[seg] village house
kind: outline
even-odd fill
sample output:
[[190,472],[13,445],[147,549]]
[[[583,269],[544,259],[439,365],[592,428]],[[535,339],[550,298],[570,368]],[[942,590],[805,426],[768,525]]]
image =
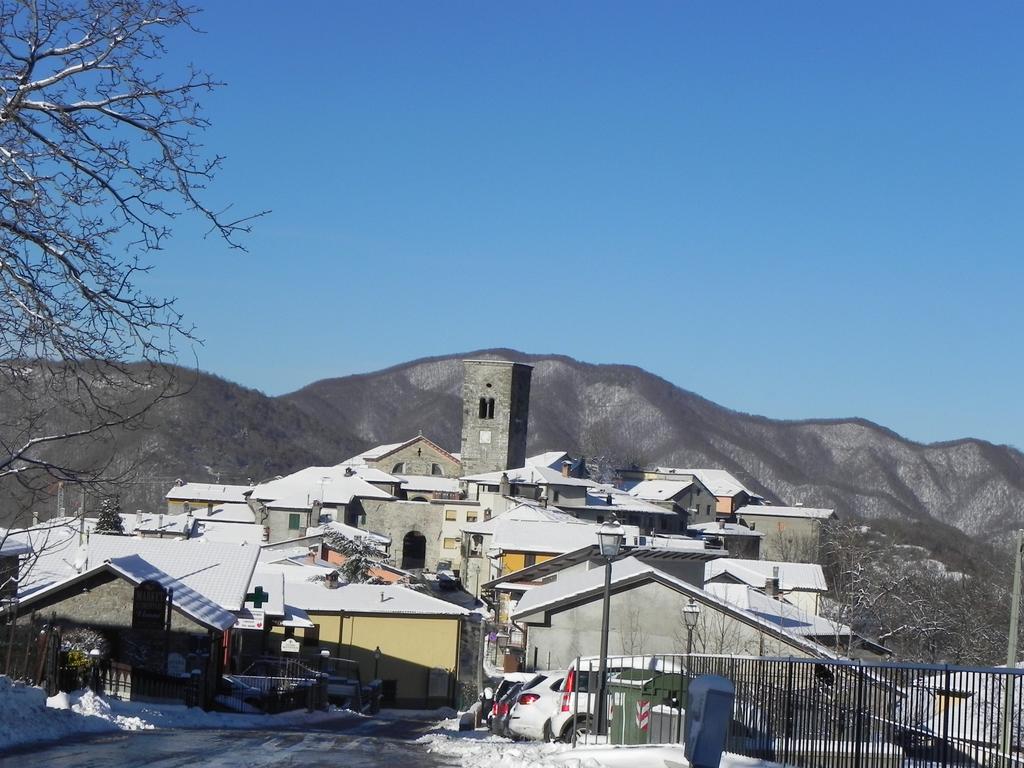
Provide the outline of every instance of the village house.
[[[803,613],[797,607],[766,599],[754,607],[738,605],[664,569],[660,565],[629,553],[612,563],[609,654],[644,655],[677,652],[691,642],[695,653],[834,657],[838,654],[819,641],[840,635],[849,629]],[[588,560],[559,573],[556,578],[524,593],[510,619],[527,629],[526,656],[546,668],[564,667],[579,656],[595,655],[599,650],[605,564]],[[682,608],[692,603],[698,607],[699,619],[690,638],[682,620]]]
[[761,550],[762,559],[801,562],[814,562],[818,560],[822,528],[837,517],[833,509],[798,506],[764,505],[746,505],[735,510],[735,520],[764,534]]
[[263,652],[273,655],[292,653],[314,665],[322,653],[356,662],[366,679],[382,679],[382,702],[387,706],[429,708],[454,704],[458,679],[470,679],[476,656],[465,659],[466,647],[474,644],[466,639],[466,623],[479,623],[479,616],[461,607],[399,584],[347,584],[337,578],[337,569],[325,563],[288,559],[261,564],[253,578],[283,591],[277,620],[271,622],[263,636]]
[[353,514],[358,514],[359,503],[365,500],[394,500],[394,496],[361,478],[351,467],[340,465],[327,467],[309,467],[284,477],[258,484],[246,495],[257,516],[257,523],[266,529],[266,541],[273,542],[302,536],[308,527],[314,527],[329,520],[350,522]]
[[818,614],[822,608],[821,601],[828,589],[822,566],[816,563],[803,563],[727,558],[720,558],[708,562],[705,571],[705,586],[712,584],[744,584],[791,603],[811,614]]
[[713,509],[715,501],[709,490],[696,478],[682,480],[649,479],[637,482],[628,489],[629,494],[657,505],[675,513],[681,519],[683,529],[698,523],[714,521],[715,517]]
[[[749,490],[731,473],[723,469],[689,469],[658,466],[651,469],[634,468],[617,470],[617,473],[624,488],[628,489],[643,481],[666,481],[686,483],[699,482],[703,490],[692,501],[691,508],[696,509],[693,518],[695,522],[712,520],[718,517],[730,517],[741,506],[763,503],[763,497]],[[708,499],[703,496],[706,491],[714,498]]]
[[719,520],[715,522],[699,523],[690,527],[690,531],[700,536],[706,543],[710,547],[727,550],[729,554],[737,558],[755,560],[759,558],[761,553],[761,543],[764,537],[764,533],[742,524]]
[[217,483],[205,483],[185,482],[179,479],[165,496],[167,503],[167,512],[172,516],[202,509],[212,509],[216,506],[224,504],[246,504],[246,494],[253,489],[251,485],[229,485]]
[[77,628],[91,629],[104,639],[104,667],[129,676],[135,670],[172,677],[200,670],[204,702],[212,700],[221,671],[225,669],[231,630],[244,606],[248,584],[258,558],[259,548],[169,539],[82,534],[69,525],[58,530],[51,524],[46,531],[24,532],[20,539],[34,548],[36,554],[19,586],[17,602],[8,608],[21,625],[38,615],[65,631]]

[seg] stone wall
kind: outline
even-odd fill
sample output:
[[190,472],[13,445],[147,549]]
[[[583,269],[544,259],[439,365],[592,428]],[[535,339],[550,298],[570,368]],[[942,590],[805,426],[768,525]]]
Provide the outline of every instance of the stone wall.
[[175,653],[184,657],[196,650],[198,637],[207,638],[208,629],[175,609],[171,614],[171,630],[169,634],[162,630],[137,630],[132,628],[132,621],[135,586],[123,579],[104,572],[63,592],[31,604],[32,611],[66,629],[72,626],[88,627],[99,631],[111,642],[112,659],[159,672],[164,670],[166,653]]
[[445,558],[441,555],[444,503],[376,500],[364,499],[359,502],[360,508],[358,513],[359,527],[388,536],[392,539],[390,551],[393,564],[402,568],[405,555],[405,537],[413,531],[425,537],[425,569],[436,570],[438,561]]

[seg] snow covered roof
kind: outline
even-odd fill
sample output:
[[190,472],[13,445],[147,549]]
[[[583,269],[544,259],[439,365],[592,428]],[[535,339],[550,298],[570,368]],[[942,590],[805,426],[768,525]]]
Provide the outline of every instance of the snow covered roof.
[[350,465],[352,466],[365,465],[367,460],[375,460],[404,446],[408,441],[404,442],[382,445],[371,448],[342,462],[340,466]]
[[138,513],[134,514],[128,513],[121,513],[124,532],[130,534],[137,532],[156,533],[185,536],[191,528],[192,518],[186,514],[171,515],[167,514]]
[[569,454],[563,451],[550,451],[538,455],[526,458],[525,462],[526,466],[545,467],[556,470],[560,472],[563,462],[567,460],[571,460]]
[[592,480],[563,476],[561,472],[544,466],[527,466],[521,468],[502,471],[484,473],[460,478],[472,482],[496,485],[500,483],[502,474],[506,474],[510,482],[521,484],[593,487],[597,484]]
[[418,442],[424,442],[428,444],[440,453],[450,456],[459,462],[459,454],[451,454],[423,435],[419,435],[402,442],[376,446],[344,461],[339,466],[351,466],[366,465],[367,461],[377,461],[392,453]]
[[[588,489],[584,509],[615,513],[641,513],[657,515],[677,515],[674,511],[650,502],[607,484],[599,484]],[[579,509],[575,506],[571,509]]]
[[729,584],[713,583],[704,585],[706,591],[765,620],[775,624],[789,632],[803,636],[814,637],[825,637],[848,636],[851,630],[848,626],[805,611],[792,604],[770,597],[757,589],[744,584]]
[[629,489],[629,494],[638,498],[650,501],[664,501],[671,500],[687,491],[695,484],[691,481],[657,480],[646,480],[638,483]]
[[47,595],[60,591],[105,571],[113,573],[136,585],[148,580],[154,581],[171,591],[172,606],[205,626],[223,631],[235,623],[236,617],[209,596],[194,589],[183,581],[172,577],[139,555],[130,554],[106,560],[80,572],[73,570],[63,578],[40,587],[21,597],[20,603],[27,607]]
[[252,523],[256,522],[255,514],[248,504],[244,503],[223,503],[215,505],[212,509],[206,508],[193,509],[191,513],[195,519],[206,519],[221,522]]
[[285,603],[308,613],[338,612],[362,614],[394,615],[456,616],[469,615],[469,610],[400,585],[343,584],[334,589],[328,588],[324,581],[309,581],[310,577],[323,574],[331,570],[313,566],[291,566],[274,564],[260,567],[262,569],[278,569],[284,577]]
[[104,561],[137,555],[156,569],[179,581],[189,588],[213,601],[226,610],[238,611],[243,605],[250,578],[258,558],[258,547],[200,541],[113,536],[93,534],[88,541],[88,565],[92,566]]
[[432,475],[396,475],[405,491],[422,491],[455,493],[459,491],[459,479]]
[[827,585],[822,567],[815,563],[794,563],[777,561],[750,560],[734,558],[720,558],[707,563],[705,567],[705,580],[709,581],[726,573],[748,585],[757,588],[763,588],[767,580],[773,577],[775,568],[778,569],[781,591],[827,591]]
[[368,540],[374,543],[386,546],[390,546],[391,542],[391,538],[385,535],[345,524],[337,521],[333,521],[321,526],[307,529],[307,535],[333,532],[341,535],[347,538],[357,540]]
[[190,540],[204,540],[210,542],[228,543],[258,547],[264,542],[264,529],[261,525],[222,521],[211,518],[207,519],[197,519],[193,521]]
[[224,631],[235,623],[236,617],[222,606],[217,599],[190,586],[187,579],[174,578],[139,555],[128,555],[110,559],[107,564],[137,585],[146,580],[156,581],[166,588],[173,591],[171,604],[201,623]]
[[317,625],[309,619],[308,614],[300,608],[286,604],[284,608],[285,611],[283,619],[279,622],[281,626],[289,627],[312,628]]
[[765,536],[764,532],[752,529],[746,526],[736,523],[724,523],[711,521],[713,522],[709,522],[689,525],[688,529],[700,531],[707,535],[717,535],[737,537],[746,537],[761,538]]
[[[634,557],[626,557],[612,563],[611,583],[613,588],[654,580],[703,604],[732,615],[768,633],[785,638],[787,642],[821,656],[832,657],[836,655],[798,632],[792,631],[780,622],[741,607],[711,592],[688,583]],[[557,609],[574,602],[587,602],[593,599],[600,599],[604,586],[605,568],[591,568],[562,575],[556,580],[526,591],[511,615],[512,620],[521,620],[545,611]]]
[[309,509],[314,501],[321,501],[324,505],[341,506],[349,504],[353,498],[365,498],[391,500],[393,496],[371,484],[354,473],[346,472],[346,467],[340,465],[332,467],[309,467],[281,478],[259,484],[253,489],[252,497],[270,506],[294,509]]
[[7,541],[16,542],[31,549],[34,555],[20,575],[19,596],[23,596],[29,592],[42,586],[67,577],[75,572],[74,563],[79,545],[79,540],[92,526],[84,520],[67,517],[53,519],[29,528],[9,531]]
[[229,485],[213,483],[199,483],[189,482],[181,485],[175,485],[164,497],[170,501],[190,501],[220,503],[224,502],[241,503],[245,502],[245,494],[253,488],[246,485]]
[[755,505],[747,505],[737,509],[734,514],[738,517],[763,517],[768,516],[777,517],[816,519],[827,519],[836,517],[834,509],[797,506]]
[[656,467],[654,471],[660,474],[670,474],[691,475],[695,477],[717,497],[731,497],[745,491],[749,496],[757,496],[748,489],[731,473],[722,469],[695,469],[664,467]]
[[[557,553],[571,552],[596,542],[599,524],[580,520],[560,511],[526,503],[522,503],[485,521],[463,526],[463,532],[491,535],[490,547],[500,550],[528,552]],[[637,526],[623,526],[623,533],[628,537],[640,536]]]
[[399,484],[400,480],[397,476],[393,475],[378,468],[365,465],[340,465],[349,469],[362,479],[370,483],[378,483]]
[[23,539],[16,536],[11,536],[9,531],[0,529],[0,556],[13,556],[27,554],[32,552],[32,547]]

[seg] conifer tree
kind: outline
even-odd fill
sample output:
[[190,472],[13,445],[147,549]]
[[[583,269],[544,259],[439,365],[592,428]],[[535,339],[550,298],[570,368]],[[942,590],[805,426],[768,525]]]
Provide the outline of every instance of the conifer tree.
[[98,515],[97,523],[94,530],[96,533],[124,535],[123,523],[120,514],[120,506],[119,497],[108,497],[102,501]]

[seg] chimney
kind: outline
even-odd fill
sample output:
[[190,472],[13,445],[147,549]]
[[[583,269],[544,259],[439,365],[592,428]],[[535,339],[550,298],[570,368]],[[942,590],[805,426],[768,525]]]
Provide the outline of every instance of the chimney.
[[326,576],[325,583],[326,588],[331,589],[338,589],[340,583],[339,578],[339,574],[337,571],[333,571]]
[[567,478],[571,476],[572,463],[568,460],[562,461],[561,472],[562,476]]
[[511,486],[507,473],[503,472],[500,479],[499,486],[499,494],[503,496],[510,496]]
[[613,502],[611,493],[606,494],[606,505],[611,506]]
[[780,586],[779,567],[774,565],[772,577],[766,580],[766,584],[765,591],[766,595],[772,598],[778,598],[780,591]]
[[720,530],[724,530],[726,526],[726,523],[724,519],[719,519],[718,522],[719,528]]
[[548,499],[546,495],[541,495],[540,499],[539,500],[540,506],[543,508],[547,508],[548,504]]

